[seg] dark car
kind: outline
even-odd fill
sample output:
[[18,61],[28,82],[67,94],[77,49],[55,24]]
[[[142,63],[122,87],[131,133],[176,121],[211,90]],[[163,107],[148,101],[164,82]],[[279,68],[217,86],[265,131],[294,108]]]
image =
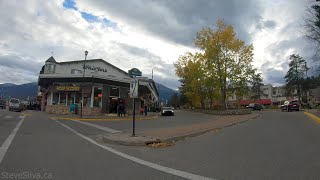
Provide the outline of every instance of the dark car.
[[174,116],[174,112],[172,107],[163,107],[161,110],[161,114],[162,116],[169,115]]
[[0,108],[2,109],[6,109],[6,101],[2,99],[0,99]]
[[299,108],[300,106],[298,101],[285,101],[283,105],[281,105],[281,111],[291,111],[296,110],[294,111],[299,111]]
[[246,107],[246,108],[250,108],[254,111],[255,110],[261,111],[259,110],[263,109],[262,105],[255,103],[251,103],[247,106]]

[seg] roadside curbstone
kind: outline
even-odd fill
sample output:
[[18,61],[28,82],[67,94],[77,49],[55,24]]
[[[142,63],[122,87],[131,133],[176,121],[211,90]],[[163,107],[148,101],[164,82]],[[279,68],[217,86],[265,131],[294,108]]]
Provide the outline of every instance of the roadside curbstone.
[[312,113],[305,111],[304,110],[304,114],[315,121],[316,122],[320,124],[320,117],[317,116]]

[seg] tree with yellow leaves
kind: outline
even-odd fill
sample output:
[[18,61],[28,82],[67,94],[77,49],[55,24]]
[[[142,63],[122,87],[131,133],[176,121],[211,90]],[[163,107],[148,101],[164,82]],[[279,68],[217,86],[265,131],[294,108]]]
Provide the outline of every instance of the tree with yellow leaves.
[[196,100],[196,99],[200,100],[201,105],[205,99],[210,100],[210,105],[212,105],[212,101],[215,97],[219,99],[222,108],[226,108],[226,100],[228,96],[235,93],[239,96],[245,95],[248,89],[248,84],[250,76],[256,71],[252,68],[253,54],[253,45],[246,45],[245,42],[236,37],[236,34],[232,25],[226,25],[222,20],[218,20],[215,30],[209,27],[201,29],[194,41],[195,46],[198,50],[198,52],[194,54],[189,52],[179,58],[175,64],[177,76],[183,79],[185,88],[187,89],[186,94],[188,98]]

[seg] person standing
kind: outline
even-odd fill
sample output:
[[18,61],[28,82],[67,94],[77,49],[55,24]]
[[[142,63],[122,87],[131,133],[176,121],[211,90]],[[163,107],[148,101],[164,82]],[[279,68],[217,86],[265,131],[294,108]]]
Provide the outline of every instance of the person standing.
[[117,106],[117,111],[118,117],[120,117],[120,113],[121,109],[120,102]]
[[140,115],[143,115],[144,113],[144,107],[142,105],[140,108]]
[[144,113],[146,117],[147,115],[148,108],[146,104],[144,107]]

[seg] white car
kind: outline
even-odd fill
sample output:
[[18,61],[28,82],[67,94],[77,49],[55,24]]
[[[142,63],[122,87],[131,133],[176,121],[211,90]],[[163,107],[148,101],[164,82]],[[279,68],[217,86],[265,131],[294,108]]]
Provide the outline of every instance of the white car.
[[171,115],[174,116],[174,111],[172,107],[162,107],[161,111],[161,115],[163,116],[167,115]]
[[9,101],[9,111],[17,111],[21,112],[22,110],[22,105],[19,99],[11,98]]

